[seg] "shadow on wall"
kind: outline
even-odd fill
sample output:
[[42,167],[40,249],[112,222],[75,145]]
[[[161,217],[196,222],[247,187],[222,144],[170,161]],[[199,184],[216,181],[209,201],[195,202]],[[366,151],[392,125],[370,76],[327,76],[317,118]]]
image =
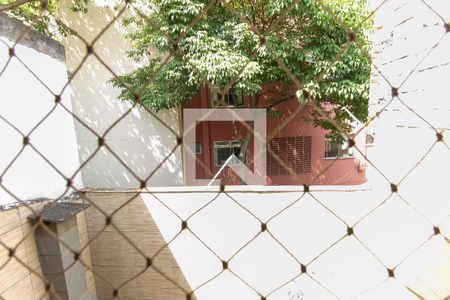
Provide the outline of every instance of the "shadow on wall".
[[[183,182],[182,171],[181,152],[179,148],[164,162],[165,157],[176,147],[176,136],[170,131],[179,132],[178,111],[167,111],[157,114],[163,123],[159,121],[143,108],[130,109],[132,105],[116,100],[119,92],[107,82],[115,76],[134,70],[138,65],[127,57],[130,42],[124,37],[127,32],[119,19],[94,43],[94,50],[98,57],[91,55],[83,62],[86,53],[86,46],[78,36],[67,37],[63,42],[66,48],[67,62],[68,69],[72,72],[82,65],[73,76],[71,84],[74,112],[82,122],[76,121],[76,126],[80,163],[86,163],[82,170],[83,181],[86,187],[103,188],[121,187],[126,188],[140,187],[140,180],[148,177],[155,169],[159,168],[147,183],[152,186],[166,186],[181,185]],[[68,1],[62,7],[60,14],[63,21],[78,33],[86,42],[91,43],[105,26],[111,22],[114,15],[110,9],[90,6],[86,15],[80,15],[70,11]],[[98,139],[95,133],[104,137],[107,147],[102,147],[98,150]],[[170,126],[170,130],[165,126]]]

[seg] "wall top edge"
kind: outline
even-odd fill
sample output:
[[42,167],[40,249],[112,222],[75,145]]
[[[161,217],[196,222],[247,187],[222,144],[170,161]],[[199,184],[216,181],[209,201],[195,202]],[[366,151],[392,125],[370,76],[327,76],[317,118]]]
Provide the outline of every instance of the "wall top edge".
[[56,199],[44,198],[40,198],[29,200],[19,201],[0,205],[0,212],[6,211],[25,206],[27,206],[38,203],[64,203],[74,201],[80,199],[80,197],[79,193],[75,192],[60,198]]
[[[38,212],[39,215],[43,221],[55,223],[64,221],[85,210],[90,207],[90,204],[79,203],[61,202],[54,203],[50,203],[44,206],[43,209]],[[37,215],[30,215],[28,219],[35,221],[37,217]]]
[[[267,186],[245,185],[225,186],[222,192],[249,193],[272,193],[295,192],[306,192],[306,190],[310,192],[348,192],[369,191],[373,189],[368,183],[360,185],[348,185],[332,186],[314,185],[306,187],[301,185],[297,186],[289,186],[285,185],[281,186]],[[172,187],[148,187],[144,189],[134,189],[112,188],[85,188],[81,190],[81,194],[92,193],[136,193],[145,194],[158,193],[162,194],[175,193],[216,193],[221,191],[221,186],[174,186]]]
[[39,52],[47,55],[62,62],[66,61],[65,53],[65,49],[63,45],[49,37],[37,31],[4,13],[0,13],[0,36],[15,42],[19,39],[22,34],[27,33],[19,40],[18,44],[31,48]]

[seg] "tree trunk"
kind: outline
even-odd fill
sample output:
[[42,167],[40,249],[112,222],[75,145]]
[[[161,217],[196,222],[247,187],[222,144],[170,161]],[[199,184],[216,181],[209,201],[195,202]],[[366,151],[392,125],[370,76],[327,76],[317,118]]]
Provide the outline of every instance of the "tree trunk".
[[240,155],[242,160],[244,164],[247,164],[247,152],[248,148],[252,135],[253,135],[251,130],[247,129],[245,138],[242,142]]
[[[240,158],[242,162],[246,165],[248,164],[248,157],[247,152],[251,139],[253,135],[253,131],[247,128],[245,138],[242,140],[241,138],[241,145]],[[253,104],[253,108],[257,108],[258,107],[261,94],[258,93],[255,97],[255,101]],[[241,179],[240,178],[241,184],[243,184],[244,186],[245,182]]]

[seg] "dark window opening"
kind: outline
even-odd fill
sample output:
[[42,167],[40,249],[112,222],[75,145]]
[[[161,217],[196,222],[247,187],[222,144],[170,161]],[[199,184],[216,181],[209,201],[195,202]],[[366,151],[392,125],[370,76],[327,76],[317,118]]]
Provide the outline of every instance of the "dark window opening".
[[196,151],[193,153],[197,155],[202,154],[202,147],[201,143],[197,142],[195,144],[195,148],[194,150]]
[[242,93],[238,93],[234,92],[231,88],[223,97],[223,101],[221,101],[221,95],[219,90],[213,88],[212,93],[212,107],[239,107],[244,105],[244,97]]

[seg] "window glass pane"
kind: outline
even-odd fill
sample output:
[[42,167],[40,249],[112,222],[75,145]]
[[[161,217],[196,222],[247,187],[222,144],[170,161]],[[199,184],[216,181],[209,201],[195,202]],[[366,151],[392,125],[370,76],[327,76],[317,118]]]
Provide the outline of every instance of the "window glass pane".
[[346,138],[342,144],[335,143],[330,141],[326,141],[325,158],[333,158],[352,157],[353,155],[353,149],[349,148],[348,141]]
[[215,151],[216,155],[216,159],[215,159],[217,167],[218,166],[222,166],[229,157],[230,157],[231,153],[230,148],[216,148]]
[[228,106],[232,107],[236,107],[242,105],[243,103],[243,99],[242,95],[239,95],[234,92],[232,92],[230,91],[226,96],[226,98]]
[[196,144],[195,142],[195,154],[202,154],[202,148],[201,144],[197,142]]
[[218,107],[219,105],[219,99],[220,101],[219,93],[219,89],[215,87],[214,87],[212,88],[211,88],[212,106],[213,107]]
[[244,98],[242,94],[239,94],[237,97],[236,107],[237,106],[243,106],[244,104]]
[[327,158],[331,158],[338,157],[339,155],[339,151],[340,145],[336,143],[334,143],[330,141],[326,141],[326,146],[325,157]]
[[232,151],[234,154],[235,155],[239,158],[240,153],[241,149],[240,147],[234,147],[233,146]]
[[227,105],[228,106],[234,106],[235,104],[235,98],[234,100],[235,96],[234,93],[230,92],[225,95],[225,102]]
[[222,166],[229,157],[233,154],[235,154],[238,158],[240,153],[241,147],[239,141],[215,141],[214,144],[214,156],[215,165],[218,166]]
[[349,153],[350,149],[348,148],[348,144],[345,140],[344,144],[340,145],[339,153],[339,157],[347,157],[352,155]]
[[340,157],[349,157],[353,156],[353,149],[349,147],[349,142],[347,137],[341,145],[339,156]]
[[226,94],[224,96],[223,102],[219,101],[221,100],[221,96],[219,92],[219,89],[215,88],[214,87],[211,91],[212,95],[212,107],[236,107],[241,106],[244,104],[244,100],[242,94],[237,94],[231,90]]
[[367,133],[366,136],[366,145],[368,146],[372,146],[374,143],[374,139],[375,137],[373,133]]

